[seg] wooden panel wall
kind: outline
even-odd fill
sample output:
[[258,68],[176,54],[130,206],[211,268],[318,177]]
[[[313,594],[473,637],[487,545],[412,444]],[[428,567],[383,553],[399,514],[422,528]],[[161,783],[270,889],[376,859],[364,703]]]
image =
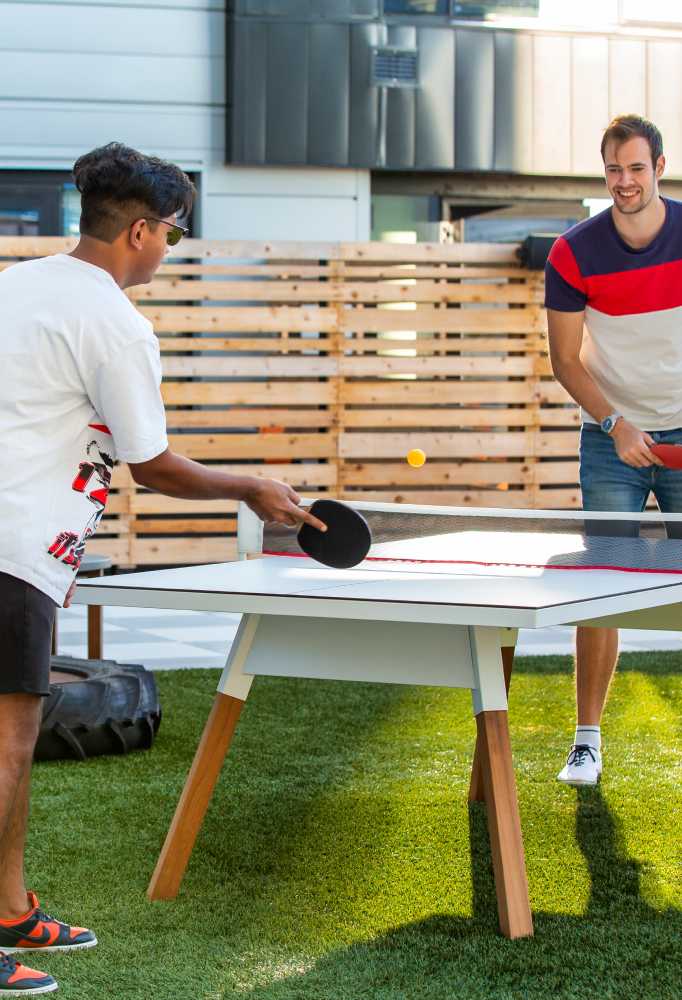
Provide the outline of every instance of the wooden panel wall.
[[[300,244],[222,243],[188,239],[160,270],[153,283],[129,290],[130,297],[153,324],[160,341],[164,372],[163,388],[171,447],[188,456],[227,470],[282,478],[304,493],[436,504],[562,508],[577,506],[577,410],[551,376],[546,350],[542,273],[520,269],[513,246],[484,245]],[[171,500],[136,488],[125,467],[117,467],[108,515],[89,551],[109,551],[120,565],[187,563],[228,559],[235,555],[235,504]],[[0,238],[0,268],[18,259],[52,253],[72,245],[68,240]],[[424,449],[428,460],[422,469],[410,469],[404,458],[411,446]]]

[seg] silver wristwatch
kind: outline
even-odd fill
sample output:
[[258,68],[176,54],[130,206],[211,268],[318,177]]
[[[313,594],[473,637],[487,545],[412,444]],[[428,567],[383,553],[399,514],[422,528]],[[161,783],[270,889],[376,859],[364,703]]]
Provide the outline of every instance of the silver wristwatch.
[[616,422],[620,419],[622,415],[616,412],[614,412],[603,419],[600,424],[601,430],[610,435],[615,427]]

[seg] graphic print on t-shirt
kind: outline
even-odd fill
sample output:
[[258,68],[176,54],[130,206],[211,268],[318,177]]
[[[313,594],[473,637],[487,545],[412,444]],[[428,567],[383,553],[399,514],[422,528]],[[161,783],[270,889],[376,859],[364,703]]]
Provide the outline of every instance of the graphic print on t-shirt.
[[[109,491],[114,462],[111,456],[103,451],[96,440],[91,440],[86,447],[86,460],[80,462],[71,487],[74,491],[83,495],[95,508],[81,535],[66,528],[58,533],[48,550],[53,557],[71,568],[76,572],[80,565],[87,540],[95,533],[105,508]],[[108,428],[101,424],[89,424],[90,428],[110,435]]]

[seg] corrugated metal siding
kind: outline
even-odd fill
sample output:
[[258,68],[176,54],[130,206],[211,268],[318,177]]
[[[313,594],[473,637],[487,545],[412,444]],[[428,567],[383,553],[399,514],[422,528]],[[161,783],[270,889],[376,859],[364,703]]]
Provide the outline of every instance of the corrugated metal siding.
[[[277,55],[257,72],[250,62],[254,50],[238,43],[232,69],[239,95],[228,132],[234,163],[308,163],[406,170],[492,171],[577,176],[601,174],[598,137],[610,118],[627,110],[642,113],[659,123],[665,135],[670,176],[682,177],[682,137],[677,126],[682,110],[682,38],[638,38],[578,33],[387,23],[353,20],[343,24],[341,19],[321,25],[302,20],[284,25],[281,18],[256,22],[272,41],[265,50]],[[418,49],[418,88],[380,88],[371,83],[371,50],[385,45]],[[272,141],[257,144],[262,114],[277,119]],[[236,39],[251,32],[255,21],[249,17],[236,19]]]

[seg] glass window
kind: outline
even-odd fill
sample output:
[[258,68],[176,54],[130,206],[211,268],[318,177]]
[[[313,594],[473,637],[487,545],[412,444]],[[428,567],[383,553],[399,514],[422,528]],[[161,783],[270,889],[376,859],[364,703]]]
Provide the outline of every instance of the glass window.
[[452,0],[452,16],[457,19],[484,20],[495,17],[516,16],[529,17],[538,15],[540,0],[486,0]]
[[75,187],[75,185],[66,183],[63,187],[62,200],[62,231],[64,235],[76,237],[80,235],[79,224],[80,220],[81,204],[80,194]]
[[427,14],[444,16],[448,14],[449,0],[384,0],[384,13],[389,14],[393,13],[404,14]]
[[3,206],[0,196],[0,236],[36,236],[39,232],[39,215],[38,211],[15,209]]

